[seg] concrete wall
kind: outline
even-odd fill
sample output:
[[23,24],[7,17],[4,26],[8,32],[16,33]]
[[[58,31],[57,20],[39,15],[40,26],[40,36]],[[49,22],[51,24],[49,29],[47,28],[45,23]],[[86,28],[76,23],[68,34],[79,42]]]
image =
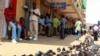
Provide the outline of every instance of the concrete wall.
[[25,17],[25,12],[23,8],[23,6],[26,2],[26,0],[17,0],[17,4],[16,13],[16,20],[18,21],[20,17]]
[[45,3],[46,1],[43,2],[46,4],[44,5],[41,0],[40,6],[40,10],[42,15],[45,15],[46,13],[50,13],[50,8],[45,6],[46,5],[48,5],[48,3]]
[[40,10],[42,15],[45,15],[46,12],[47,14],[49,10],[46,6],[45,8],[43,4],[41,4],[41,6]]
[[[20,17],[25,17],[25,12],[23,8],[22,9],[22,4],[23,6],[26,2],[26,0],[17,0],[17,4],[16,13],[16,20],[18,21]],[[49,12],[49,8],[45,7],[41,2],[41,0],[36,0],[36,5],[38,9],[39,7],[41,14],[45,15],[44,14],[48,12]],[[32,2],[33,4],[33,1]]]

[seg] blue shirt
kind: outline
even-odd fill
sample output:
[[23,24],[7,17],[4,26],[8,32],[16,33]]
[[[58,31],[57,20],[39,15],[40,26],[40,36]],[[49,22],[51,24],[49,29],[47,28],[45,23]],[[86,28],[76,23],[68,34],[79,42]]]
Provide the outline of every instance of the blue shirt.
[[43,18],[44,19],[39,19],[39,23],[42,25],[45,25],[45,19]]
[[61,27],[65,27],[64,28],[66,27],[66,22],[67,22],[65,18],[62,18],[60,21]]
[[51,18],[47,18],[45,21],[46,25],[47,26],[51,27],[52,25],[52,19]]

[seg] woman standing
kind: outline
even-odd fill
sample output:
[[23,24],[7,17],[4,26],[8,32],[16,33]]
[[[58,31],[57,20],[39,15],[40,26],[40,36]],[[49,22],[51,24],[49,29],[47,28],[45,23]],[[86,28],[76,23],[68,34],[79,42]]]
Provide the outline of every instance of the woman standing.
[[98,35],[99,27],[95,24],[93,27],[93,31],[94,41],[98,41]]

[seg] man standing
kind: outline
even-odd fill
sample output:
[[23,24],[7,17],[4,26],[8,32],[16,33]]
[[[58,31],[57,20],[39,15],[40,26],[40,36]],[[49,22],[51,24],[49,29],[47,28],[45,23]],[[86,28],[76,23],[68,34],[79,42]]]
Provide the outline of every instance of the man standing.
[[38,20],[40,16],[40,11],[37,7],[36,9],[36,3],[33,3],[33,7],[30,12],[30,39],[33,39],[34,36],[34,40],[37,40],[38,38]]
[[[4,13],[6,20],[6,22],[7,26],[9,25],[12,29],[12,41],[13,43],[17,43],[16,39],[17,40],[16,36],[17,38],[16,31],[16,25],[15,14],[13,9],[13,5],[14,4],[10,3],[8,9],[7,7],[4,11]],[[7,28],[8,28],[8,27],[7,27]]]
[[81,33],[82,23],[79,18],[77,22],[76,20],[75,27],[75,32],[77,36],[76,40],[79,40],[80,36],[81,38]]
[[60,25],[60,39],[65,39],[65,30],[66,24],[67,22],[65,17],[64,16],[64,15],[61,16]]
[[59,19],[55,16],[53,19],[53,34],[56,35],[57,34],[57,30],[59,25]]

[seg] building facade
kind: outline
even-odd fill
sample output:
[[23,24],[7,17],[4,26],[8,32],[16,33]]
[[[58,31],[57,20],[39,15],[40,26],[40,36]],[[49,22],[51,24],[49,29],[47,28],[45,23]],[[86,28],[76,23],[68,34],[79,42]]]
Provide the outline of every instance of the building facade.
[[[40,9],[42,15],[46,14],[47,13],[51,13],[49,14],[56,15],[58,17],[60,17],[61,14],[65,14],[63,15],[74,18],[73,20],[76,20],[78,18],[83,19],[84,17],[84,12],[86,8],[86,0],[58,0],[60,1],[56,0],[4,0],[5,2],[5,8],[8,7],[8,6],[10,2],[14,4],[14,10],[16,14],[16,19],[18,22],[20,17],[24,17],[25,18],[27,27],[28,27],[29,23],[28,25],[29,21],[29,15],[27,11],[25,11],[23,7],[25,6],[23,5],[27,5],[29,9],[29,11],[32,6],[33,1],[35,4],[36,2],[36,7]],[[66,4],[66,9],[62,10],[54,10],[50,9],[50,3],[59,3],[57,2],[61,3],[66,2],[67,6]],[[73,24],[71,23],[69,23],[69,26]],[[0,0],[1,3],[2,0]]]

